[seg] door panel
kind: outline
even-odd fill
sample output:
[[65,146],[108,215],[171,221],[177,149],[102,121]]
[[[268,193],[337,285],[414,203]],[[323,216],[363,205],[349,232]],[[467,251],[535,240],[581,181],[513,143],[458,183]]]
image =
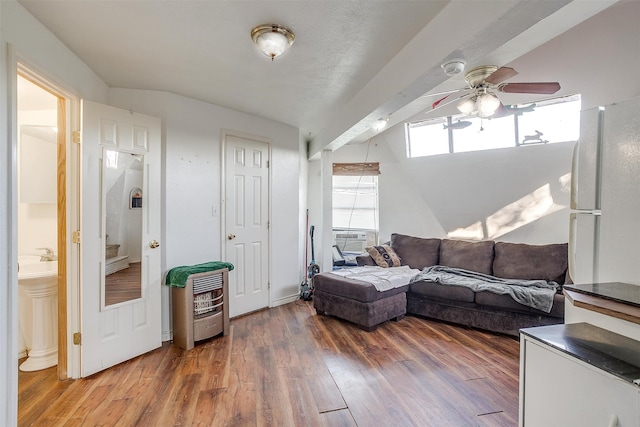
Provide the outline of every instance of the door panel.
[[603,282],[616,281],[640,284],[640,269],[638,259],[640,251],[640,226],[638,222],[638,214],[640,210],[640,197],[639,193],[640,181],[640,147],[638,143],[640,139],[640,99],[633,99],[608,106],[604,111],[602,163],[602,216],[600,234],[599,268],[600,272],[599,280]]
[[574,149],[572,164],[572,181],[570,205],[571,209],[580,210],[587,210],[600,209],[599,202],[599,162],[598,158],[601,150],[601,141],[599,131],[599,123],[600,111],[597,108],[581,112],[580,133],[579,141]]
[[[161,278],[160,249],[152,248],[148,242],[160,239],[160,136],[161,128],[159,119],[104,105],[82,101],[82,149],[81,295],[82,316],[81,373],[84,377],[154,349],[161,345]],[[142,238],[139,244],[141,248],[141,297],[106,307],[104,299],[106,252],[106,224],[103,163],[103,149],[116,150],[122,156],[138,156],[142,161]],[[123,194],[128,195],[130,189],[125,188]]]
[[269,197],[268,192],[268,143],[227,135],[225,141],[225,163],[226,199],[225,210],[226,245],[225,249],[227,260],[236,267],[230,276],[230,316],[236,316],[267,307],[269,303],[268,274],[268,249],[269,245],[268,216]]

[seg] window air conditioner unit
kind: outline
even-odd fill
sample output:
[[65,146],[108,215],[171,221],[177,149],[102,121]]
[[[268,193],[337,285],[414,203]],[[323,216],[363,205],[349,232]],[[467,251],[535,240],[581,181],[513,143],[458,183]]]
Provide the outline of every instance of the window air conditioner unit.
[[344,252],[354,252],[361,253],[365,252],[365,248],[367,245],[367,235],[366,231],[333,231],[334,244]]

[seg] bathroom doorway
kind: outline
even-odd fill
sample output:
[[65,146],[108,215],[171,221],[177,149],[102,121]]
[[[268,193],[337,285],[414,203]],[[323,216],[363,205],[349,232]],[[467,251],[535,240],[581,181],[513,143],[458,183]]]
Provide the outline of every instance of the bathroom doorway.
[[[21,371],[55,369],[59,379],[68,379],[67,316],[68,293],[67,270],[69,265],[76,269],[76,263],[69,263],[68,241],[71,235],[68,225],[78,218],[69,207],[76,199],[71,185],[75,172],[69,169],[70,160],[69,156],[71,113],[70,97],[66,96],[52,84],[26,67],[19,63],[17,71],[17,108],[16,113],[17,159],[17,252],[20,267],[18,273],[19,304],[18,339]],[[46,292],[30,292],[29,286],[42,286],[47,281]],[[47,299],[42,300],[43,293]]]

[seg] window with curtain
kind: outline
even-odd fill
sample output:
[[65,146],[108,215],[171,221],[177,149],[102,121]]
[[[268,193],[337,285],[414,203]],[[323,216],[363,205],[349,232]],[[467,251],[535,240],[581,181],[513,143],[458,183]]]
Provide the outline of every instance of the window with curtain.
[[379,163],[337,163],[333,165],[332,196],[333,211],[332,216],[334,243],[344,252],[363,252],[365,246],[371,246],[377,244],[378,226],[378,185]]

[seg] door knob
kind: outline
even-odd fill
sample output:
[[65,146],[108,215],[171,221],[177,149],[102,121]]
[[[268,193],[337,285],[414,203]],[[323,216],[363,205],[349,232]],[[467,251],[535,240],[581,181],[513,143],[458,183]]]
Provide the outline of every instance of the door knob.
[[237,236],[234,234],[230,234],[232,233],[228,234],[228,240],[231,240],[235,238]]
[[151,240],[153,241],[149,242],[149,247],[153,249],[154,249],[160,246],[159,242],[156,240]]

